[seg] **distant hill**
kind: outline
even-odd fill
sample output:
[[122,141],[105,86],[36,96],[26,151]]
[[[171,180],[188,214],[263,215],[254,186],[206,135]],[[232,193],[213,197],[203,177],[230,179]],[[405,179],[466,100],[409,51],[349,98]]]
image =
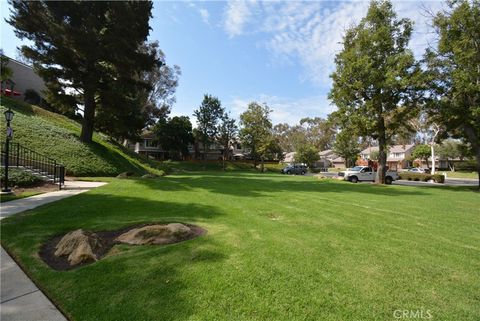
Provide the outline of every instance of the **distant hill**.
[[[13,141],[44,155],[51,157],[66,166],[67,175],[80,176],[115,176],[120,173],[129,171],[139,175],[147,173],[162,174],[164,168],[161,163],[140,156],[117,143],[110,141],[105,135],[94,133],[94,142],[90,144],[81,143],[79,139],[81,127],[79,123],[64,116],[21,102],[5,97],[1,97],[0,110],[2,117],[7,108],[11,107],[15,114],[12,124],[14,131],[14,137]],[[6,124],[3,118],[1,124],[2,142],[5,137]]]

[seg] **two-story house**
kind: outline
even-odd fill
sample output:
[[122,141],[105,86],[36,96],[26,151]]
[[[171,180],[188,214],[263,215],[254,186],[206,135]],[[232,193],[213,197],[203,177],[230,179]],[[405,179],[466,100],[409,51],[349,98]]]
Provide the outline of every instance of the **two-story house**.
[[[394,145],[389,147],[387,155],[387,165],[390,169],[395,170],[404,169],[409,167],[412,165],[411,156],[414,147],[413,143],[408,145]],[[364,149],[360,154],[360,158],[357,162],[357,165],[365,166],[369,164],[369,161],[372,161],[371,153],[378,153],[379,149],[378,146],[374,146]]]
[[[164,160],[169,158],[168,151],[165,151],[159,144],[155,143],[155,137],[153,133],[146,130],[142,135],[140,141],[134,142],[128,140],[124,142],[124,146],[134,151],[135,152],[157,160]],[[221,160],[222,158],[223,146],[216,143],[211,144],[207,150],[205,151],[201,143],[188,145],[188,149],[190,155],[189,159]],[[227,159],[232,160],[239,160],[248,158],[250,151],[242,146],[240,143],[231,143],[229,154],[227,152]],[[205,153],[205,157],[202,155]]]

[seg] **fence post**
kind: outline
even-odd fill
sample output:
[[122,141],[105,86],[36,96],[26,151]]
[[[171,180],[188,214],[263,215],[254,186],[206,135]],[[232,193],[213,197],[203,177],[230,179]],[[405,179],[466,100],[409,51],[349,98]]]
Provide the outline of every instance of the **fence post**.
[[20,148],[20,144],[18,143],[17,142],[16,158],[16,166],[18,169],[19,165],[19,158]]

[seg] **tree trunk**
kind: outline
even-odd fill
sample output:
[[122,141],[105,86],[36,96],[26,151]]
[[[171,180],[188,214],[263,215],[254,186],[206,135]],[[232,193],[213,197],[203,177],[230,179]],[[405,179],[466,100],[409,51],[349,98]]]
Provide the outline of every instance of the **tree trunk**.
[[85,143],[88,143],[92,142],[93,133],[94,127],[94,121],[96,105],[95,102],[95,95],[94,90],[89,88],[85,88],[84,93],[84,112],[81,131],[80,140]]
[[434,148],[434,144],[432,141],[431,148],[431,153],[432,163],[432,167],[431,174],[433,175],[435,174],[436,166],[435,152]]
[[378,164],[376,176],[375,183],[380,184],[384,184],[385,182],[385,176],[387,160],[387,156],[386,149],[387,149],[386,142],[385,138],[379,138],[379,149]]
[[264,171],[264,160],[265,159],[261,158],[261,173],[265,172]]
[[385,130],[385,126],[383,116],[379,120],[379,134],[378,138],[379,146],[378,165],[375,180],[375,184],[385,184],[385,177],[387,161],[387,149],[388,149]]
[[467,138],[470,143],[475,154],[476,162],[478,177],[478,187],[480,190],[480,140],[478,140],[478,135],[476,135],[474,128],[468,125],[464,125],[464,130]]

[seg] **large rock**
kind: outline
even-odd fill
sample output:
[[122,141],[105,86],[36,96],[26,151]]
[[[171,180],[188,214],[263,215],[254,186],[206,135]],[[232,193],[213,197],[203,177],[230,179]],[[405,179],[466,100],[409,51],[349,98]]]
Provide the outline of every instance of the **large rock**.
[[116,240],[122,243],[137,245],[148,244],[163,244],[174,243],[182,240],[191,233],[191,229],[186,225],[178,223],[171,223],[166,225],[151,225],[133,229],[119,236]]
[[55,248],[56,250],[54,255],[58,257],[63,256],[68,256],[68,261],[70,265],[76,265],[84,262],[88,262],[98,260],[94,252],[101,246],[101,240],[96,234],[87,232],[80,229],[68,233],[59,241]]

